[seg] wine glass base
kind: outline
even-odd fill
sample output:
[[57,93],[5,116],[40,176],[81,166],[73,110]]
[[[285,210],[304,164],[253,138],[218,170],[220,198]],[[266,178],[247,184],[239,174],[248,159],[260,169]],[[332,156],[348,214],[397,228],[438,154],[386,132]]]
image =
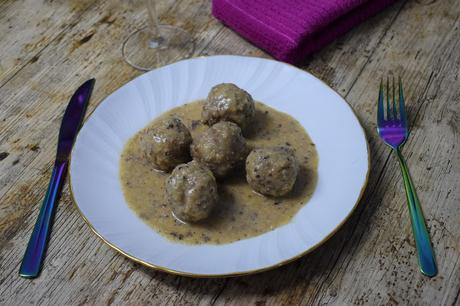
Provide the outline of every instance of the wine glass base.
[[171,63],[176,62],[177,60],[190,57],[193,53],[194,49],[194,44],[191,35],[186,31],[178,27],[167,25],[158,25],[158,38],[152,42],[152,34],[148,27],[143,28],[131,34],[123,43],[122,50],[123,57],[126,62],[135,68],[140,70],[147,71]]

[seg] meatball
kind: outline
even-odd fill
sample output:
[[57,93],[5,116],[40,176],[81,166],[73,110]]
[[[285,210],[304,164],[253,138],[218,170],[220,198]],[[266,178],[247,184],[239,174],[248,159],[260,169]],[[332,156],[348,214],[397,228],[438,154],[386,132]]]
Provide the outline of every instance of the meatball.
[[211,171],[194,160],[186,164],[182,164],[176,167],[166,181],[166,201],[170,206],[175,216],[181,220],[191,222],[196,222],[207,218],[212,210],[215,206],[218,200],[217,185],[216,181]]
[[213,87],[208,95],[207,100],[202,109],[202,120],[205,124],[212,125],[220,121],[228,121],[233,122],[240,126],[243,129],[248,126],[250,122],[255,116],[255,104],[250,94],[233,84],[227,83],[223,83]]
[[187,162],[191,160],[190,153],[190,145],[192,142],[192,138],[190,133],[186,126],[177,118],[170,118],[160,122],[152,127],[145,130],[141,136],[141,144],[145,158],[149,161],[153,163],[154,167],[163,171],[169,171],[179,164]]
[[205,165],[213,172],[216,177],[222,178],[228,174],[238,166],[243,164],[248,152],[245,139],[242,135],[241,130],[235,123],[229,122],[219,122],[211,127],[200,135],[200,137],[194,140],[191,149],[191,153],[194,159]]
[[292,190],[297,177],[299,166],[292,149],[288,147],[274,147],[270,148],[254,149],[249,155],[246,161],[246,175],[249,185],[256,191],[264,195],[277,197],[285,195]]

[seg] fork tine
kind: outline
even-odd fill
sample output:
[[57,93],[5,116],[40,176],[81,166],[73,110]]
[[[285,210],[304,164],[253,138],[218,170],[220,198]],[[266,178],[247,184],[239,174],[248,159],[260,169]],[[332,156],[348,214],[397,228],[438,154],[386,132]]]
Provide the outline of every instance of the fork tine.
[[391,117],[390,102],[390,96],[389,81],[389,77],[387,76],[386,93],[387,97],[386,102],[386,118],[387,120],[391,120],[392,115]]
[[402,83],[400,76],[399,78],[399,106],[400,120],[402,124],[403,127],[407,127],[407,115],[405,109],[405,102]]
[[384,97],[383,84],[383,80],[381,79],[379,92],[378,101],[377,117],[377,121],[378,127],[382,126],[384,121]]
[[392,102],[393,114],[393,120],[397,121],[397,112],[396,103],[395,86],[395,79],[393,74],[392,83],[392,96],[393,104]]

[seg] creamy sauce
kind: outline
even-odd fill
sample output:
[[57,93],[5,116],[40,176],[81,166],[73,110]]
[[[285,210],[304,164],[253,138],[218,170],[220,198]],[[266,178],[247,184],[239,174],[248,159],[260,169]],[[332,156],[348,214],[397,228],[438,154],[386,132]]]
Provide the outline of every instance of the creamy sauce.
[[[317,170],[318,156],[314,145],[305,130],[295,119],[288,115],[277,111],[261,103],[256,103],[256,117],[253,125],[245,134],[249,145],[253,147],[273,146],[280,145],[290,146],[295,149],[295,153],[300,165],[299,174],[293,190],[286,196],[279,198],[269,198],[254,192],[245,180],[244,169],[230,177],[219,182],[219,200],[218,205],[208,219],[198,224],[184,224],[174,218],[164,198],[165,192],[165,181],[169,174],[157,171],[146,161],[142,157],[139,141],[140,132],[128,141],[125,146],[121,157],[120,174],[124,195],[131,209],[145,222],[162,235],[172,240],[193,244],[223,244],[259,235],[274,229],[289,222],[302,206],[306,204],[314,191],[317,179]],[[197,101],[176,108],[155,119],[150,125],[169,116],[178,116],[190,130],[194,138],[207,128],[199,122],[203,101]]]

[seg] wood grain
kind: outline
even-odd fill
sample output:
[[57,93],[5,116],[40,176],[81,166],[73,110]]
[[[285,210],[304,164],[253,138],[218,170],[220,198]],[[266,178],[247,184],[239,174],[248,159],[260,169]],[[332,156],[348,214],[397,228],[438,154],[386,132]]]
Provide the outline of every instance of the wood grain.
[[[58,210],[44,269],[40,278],[28,281],[17,276],[17,271],[49,179],[60,121],[68,99],[74,89],[87,78],[96,77],[97,81],[88,114],[109,94],[140,73],[124,63],[121,57],[121,44],[128,34],[145,24],[146,13],[131,1],[112,0],[86,1],[57,0],[53,1],[16,0],[0,2],[0,135],[0,305],[112,305],[243,305],[317,305],[321,304],[344,305],[460,305],[460,212],[459,208],[460,162],[459,146],[460,114],[460,8],[456,0],[432,1],[401,1],[360,26],[305,61],[300,67],[322,79],[343,96],[353,107],[365,127],[371,145],[372,169],[368,188],[357,210],[339,232],[314,252],[284,267],[257,275],[226,279],[194,279],[169,275],[140,266],[123,257],[101,242],[86,226],[73,205],[66,185]],[[413,240],[401,177],[396,160],[375,134],[375,101],[380,78],[389,74],[403,77],[412,128],[410,138],[403,151],[415,182],[433,240],[440,272],[437,277],[429,279],[418,273]],[[270,57],[209,16],[211,2],[204,0],[158,1],[162,22],[182,26],[193,33],[197,47],[195,55],[236,54]]]

